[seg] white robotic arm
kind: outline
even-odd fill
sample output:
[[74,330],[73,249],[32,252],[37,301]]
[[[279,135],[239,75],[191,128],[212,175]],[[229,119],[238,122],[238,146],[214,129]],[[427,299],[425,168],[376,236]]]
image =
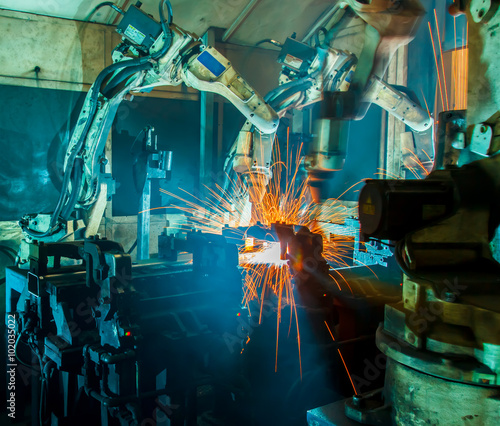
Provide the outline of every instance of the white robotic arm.
[[[21,219],[20,224],[28,240],[56,241],[73,237],[79,238],[96,234],[104,210],[107,197],[104,175],[106,160],[104,156],[104,146],[119,104],[134,93],[149,91],[157,86],[186,84],[199,90],[216,93],[228,99],[263,135],[274,134],[280,118],[265,101],[236,71],[227,59],[211,46],[205,46],[196,35],[185,31],[173,24],[170,3],[166,0],[160,0],[160,24],[135,6],[131,6],[116,29],[123,35],[123,41],[113,52],[114,63],[101,72],[88,93],[67,149],[61,195],[53,214],[28,214]],[[78,221],[69,220],[75,208],[80,209],[83,217]],[[163,16],[164,3],[168,8],[168,20]]]
[[[348,92],[358,63],[356,56],[350,52],[332,47],[312,47],[289,37],[283,45],[278,61],[284,65],[279,78],[280,85],[268,94],[265,99],[281,118],[289,109],[300,109],[324,99],[324,93]],[[233,170],[241,176],[250,190],[254,191],[251,200],[259,200],[271,175],[273,138],[252,130],[252,125],[247,121],[242,128],[234,144],[229,157],[233,159]],[[314,185],[316,180],[321,180],[333,171],[342,169],[345,159],[347,136],[345,122],[326,119],[316,120],[314,132],[315,137],[311,148],[306,158],[312,192],[315,197]],[[359,100],[366,105],[376,104],[406,124],[418,135],[432,129],[433,121],[421,106],[400,90],[383,81],[376,73],[372,72],[363,91],[361,92]]]

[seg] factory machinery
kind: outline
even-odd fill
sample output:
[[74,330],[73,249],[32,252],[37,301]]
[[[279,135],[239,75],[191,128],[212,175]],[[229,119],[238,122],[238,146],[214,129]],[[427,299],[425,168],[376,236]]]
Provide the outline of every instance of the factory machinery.
[[[332,232],[352,236],[351,265],[386,265],[394,257],[403,271],[402,295],[376,284],[354,286],[349,293],[338,291],[332,271],[340,265],[328,264],[322,254],[324,238],[305,227],[278,223],[264,229],[257,225],[240,230],[224,228],[221,236],[193,231],[183,236],[160,235],[158,259],[134,264],[118,243],[95,237],[107,196],[103,149],[117,106],[132,93],[151,90],[154,86],[181,83],[223,95],[248,118],[227,160],[256,203],[270,178],[272,138],[285,111],[322,101],[322,113],[305,163],[314,200],[322,199],[322,183],[342,166],[346,150],[345,121],[363,117],[371,103],[377,103],[413,128],[416,144],[432,144],[432,122],[409,94],[393,88],[381,80],[396,49],[412,39],[424,13],[419,1],[338,2],[365,22],[367,41],[359,57],[323,44],[313,48],[290,38],[282,45],[280,86],[262,99],[219,52],[173,24],[169,2],[160,1],[160,23],[132,5],[118,26],[124,41],[113,51],[114,64],[103,71],[90,89],[67,150],[62,195],[52,215],[29,214],[20,221],[27,239],[19,257],[26,263],[7,270],[7,313],[17,324],[15,349],[20,380],[31,381],[32,424],[175,425],[215,424],[236,425],[304,424],[306,411],[311,425],[390,424],[499,424],[497,285],[500,270],[488,246],[498,225],[498,166],[496,65],[497,2],[456,1],[455,13],[466,13],[471,27],[471,71],[471,89],[489,97],[471,99],[464,126],[465,113],[443,113],[437,146],[437,166],[427,179],[419,181],[368,181],[360,195],[359,219],[330,227]],[[264,320],[251,320],[251,306],[242,307],[242,275],[238,250],[247,240],[267,242],[271,239],[279,245],[279,259],[290,267],[296,303],[295,321],[302,331],[299,360],[283,366],[288,379],[275,386],[258,360],[279,355],[275,347],[279,335],[269,339],[278,310],[274,305]],[[342,397],[351,394],[343,353],[361,392],[346,401]],[[368,363],[380,371],[375,377],[365,377]],[[289,364],[302,376],[290,381]]]
[[[500,421],[499,398],[499,295],[500,267],[491,246],[499,225],[499,193],[498,118],[499,102],[498,79],[495,73],[499,62],[497,32],[500,18],[498,2],[472,1],[454,1],[449,11],[454,14],[466,13],[470,31],[469,96],[467,111],[444,111],[440,116],[435,167],[427,178],[420,181],[368,180],[359,197],[359,213],[361,232],[365,239],[385,239],[395,242],[395,256],[403,272],[402,301],[386,305],[384,319],[377,332],[376,344],[388,359],[379,363],[377,369],[385,373],[385,386],[377,391],[356,395],[350,399],[308,412],[309,423],[315,425],[386,424],[409,425],[417,424],[476,425],[496,425]],[[337,414],[344,410],[349,422]]]

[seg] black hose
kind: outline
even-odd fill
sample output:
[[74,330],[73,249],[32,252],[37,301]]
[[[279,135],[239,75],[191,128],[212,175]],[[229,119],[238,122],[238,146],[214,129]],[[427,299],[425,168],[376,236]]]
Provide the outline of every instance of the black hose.
[[[147,57],[139,58],[115,63],[105,68],[98,76],[94,83],[90,101],[90,112],[84,129],[76,146],[69,158],[67,164],[70,170],[65,174],[60,196],[51,220],[48,231],[44,233],[37,233],[38,237],[49,235],[54,227],[64,203],[69,181],[69,177],[72,172],[76,156],[80,151],[82,147],[93,120],[97,107],[97,102],[101,86],[105,78],[113,72],[121,68],[128,68],[147,64],[152,57]],[[166,27],[166,23],[163,11],[163,3],[166,3],[169,15],[167,22],[169,26],[173,18],[171,3],[167,0],[160,0],[160,17],[164,34],[169,34],[171,39],[171,31]],[[157,54],[152,56],[153,59],[156,59],[164,54],[170,46],[170,43],[165,42],[164,46]]]
[[97,5],[89,14],[85,19],[85,21],[88,21],[97,11],[98,10],[103,7],[108,6],[110,7],[119,13],[123,15],[124,15],[124,11],[115,4],[112,2],[108,2],[110,1],[106,2],[103,2]]
[[[163,0],[165,1],[160,0],[159,11],[160,20],[164,22],[166,22],[166,24],[170,26],[172,24],[173,18],[173,12],[171,4],[169,0]],[[163,4],[166,4],[167,6],[168,17],[166,21],[165,19],[163,11]]]
[[299,92],[305,91],[309,89],[312,85],[312,81],[305,81],[298,85],[289,88],[276,97],[272,100],[268,102],[273,109],[291,97]]
[[330,29],[327,33],[323,42],[323,46],[327,48],[331,46],[330,45],[342,28],[342,26],[348,18],[352,18],[357,15],[349,7],[344,10],[343,14],[337,22]]
[[40,398],[39,415],[39,421],[41,426],[47,423],[47,420],[44,412],[46,407],[47,397],[49,393],[48,384],[52,371],[56,368],[55,361],[49,360],[45,365],[42,370]]
[[67,162],[67,169],[64,177],[60,196],[52,217],[48,230],[44,233],[38,233],[35,231],[29,230],[28,234],[35,233],[39,237],[50,235],[59,217],[59,215],[66,201],[66,193],[76,157],[82,148],[86,137],[90,128],[97,109],[97,103],[100,92],[100,87],[107,76],[113,72],[125,67],[127,68],[134,66],[147,64],[149,61],[149,57],[134,59],[115,63],[105,68],[98,76],[93,85],[90,101],[90,111],[84,128],[80,137]]
[[271,39],[263,39],[256,43],[255,46],[258,46],[265,43],[269,43],[281,48],[283,47],[283,44],[275,40]]
[[80,186],[82,181],[83,169],[82,170],[83,160],[80,158],[78,158],[75,163],[75,167],[73,169],[72,186],[71,191],[71,195],[68,201],[62,211],[61,216],[63,220],[67,220],[71,214],[80,192]]
[[132,246],[130,248],[127,252],[127,254],[131,254],[137,246],[138,242],[138,240],[136,239]]
[[[169,27],[172,23],[173,17],[172,7],[169,0],[160,0],[159,5],[159,14],[163,33],[165,40],[164,44],[160,50],[156,54],[152,55],[152,59],[157,59],[163,56],[171,46],[172,38],[172,33]],[[168,17],[169,18],[165,19],[164,12],[164,4],[168,5],[167,6]]]
[[[67,191],[70,177],[73,173],[73,170],[76,157],[81,150],[91,125],[97,109],[97,103],[101,86],[106,77],[112,73],[122,68],[129,68],[147,64],[152,59],[157,59],[164,55],[171,45],[172,38],[172,34],[167,25],[171,24],[173,17],[172,8],[169,0],[160,0],[159,7],[162,29],[165,37],[167,37],[163,46],[156,54],[144,57],[115,63],[105,68],[98,76],[92,87],[92,91],[90,99],[90,111],[85,126],[75,147],[72,151],[67,161],[67,165],[62,184],[61,192],[49,225],[47,231],[43,232],[34,231],[26,227],[22,227],[25,232],[32,237],[37,238],[45,237],[53,234],[59,231],[63,225],[58,221],[60,213],[66,203]],[[167,4],[168,18],[165,20],[163,4]],[[107,5],[112,2],[103,2],[94,10]]]
[[[21,340],[21,339],[24,334],[24,332],[21,332],[18,336],[15,343],[14,349],[14,353],[17,360],[23,365],[27,367],[32,368],[32,365],[25,362],[21,359],[19,358],[18,351],[18,345]],[[25,343],[27,346],[27,343],[26,342],[22,342]]]
[[343,74],[355,65],[357,64],[357,58],[355,55],[351,55],[351,59],[350,57],[346,62],[339,70],[336,74],[334,80],[330,83],[330,87],[332,91],[335,91],[335,88]]
[[128,67],[122,70],[115,75],[106,85],[102,91],[103,96],[109,99],[117,93],[113,93],[114,89],[120,84],[131,76],[138,72],[152,67],[153,66],[150,62],[145,64],[139,65],[132,67]]
[[268,103],[269,103],[276,97],[282,93],[290,88],[296,87],[297,86],[307,81],[308,81],[312,80],[310,76],[306,76],[306,77],[283,84],[272,90],[264,97],[264,100]]
[[320,42],[319,37],[321,32],[322,33],[323,33],[325,37],[325,41],[328,31],[323,27],[322,27],[318,29],[318,30],[315,34],[314,41],[315,39],[315,46],[313,47],[324,47],[324,44]]

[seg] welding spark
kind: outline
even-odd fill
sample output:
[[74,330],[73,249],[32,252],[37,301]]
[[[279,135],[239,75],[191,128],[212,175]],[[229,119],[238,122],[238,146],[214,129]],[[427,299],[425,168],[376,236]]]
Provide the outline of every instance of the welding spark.
[[[452,100],[451,107],[456,110],[466,109],[467,105],[468,66],[468,22],[461,40],[465,39],[465,43],[460,49],[457,45],[457,34],[456,15],[454,18],[454,30],[455,46],[451,53],[452,59],[451,63],[450,90]],[[448,85],[443,50],[442,52],[441,32],[437,16],[436,9],[434,9],[434,16],[435,32],[437,36],[437,41],[435,42],[430,21],[428,24],[428,28],[431,40],[438,83],[437,86],[440,96],[442,109],[450,110],[450,104],[448,90]],[[436,43],[439,48],[439,52],[436,48]]]
[[[404,168],[416,179],[420,179],[424,178],[429,175],[434,165],[434,162],[427,152],[423,149],[422,152],[427,159],[423,161],[421,160],[414,150],[407,148],[402,148],[403,154],[405,158],[405,164]],[[408,179],[408,176],[404,177],[397,174],[386,169],[378,168],[378,172],[375,174],[384,178],[395,179]]]
[[[262,199],[252,198],[263,194],[251,191],[234,193],[217,185],[215,191],[207,187],[208,195],[207,199],[203,200],[190,194],[182,197],[164,190],[160,190],[180,202],[175,208],[188,216],[188,223],[180,227],[180,231],[194,228],[201,231],[220,234],[225,226],[238,227],[242,238],[247,232],[240,227],[246,228],[246,224],[253,224],[250,219],[247,206],[250,202],[253,206],[252,214],[262,228],[269,231],[265,241],[248,236],[240,247],[239,264],[243,271],[243,303],[251,316],[250,304],[259,306],[259,323],[262,322],[264,301],[274,300],[277,316],[276,353],[275,371],[277,371],[278,357],[279,331],[283,308],[290,307],[290,316],[289,337],[293,321],[295,324],[301,378],[302,376],[301,349],[299,326],[294,291],[293,277],[287,258],[283,259],[280,242],[276,240],[271,231],[272,225],[278,222],[282,224],[307,226],[311,231],[322,235],[324,244],[323,255],[328,262],[346,267],[353,240],[352,236],[330,235],[325,226],[330,223],[342,224],[352,213],[337,200],[331,200],[319,208],[311,202],[307,178],[301,176],[302,165],[304,158],[302,144],[295,150],[291,149],[287,140],[286,160],[282,161],[279,143],[275,141],[273,150],[272,176],[268,184],[262,175],[249,173],[231,182],[230,188],[266,187]],[[340,290],[348,283],[338,271],[330,275]]]
[[288,261],[280,259],[281,253],[281,245],[279,241],[276,242],[272,241],[265,241],[258,243],[254,241],[250,248],[246,243],[244,249],[240,251],[240,264],[251,265],[274,265],[279,266],[286,265]]
[[[353,381],[350,373],[346,363],[339,348],[337,348],[338,352],[346,371],[354,391],[354,394],[357,395],[359,395],[358,394]],[[331,330],[326,321],[324,321],[324,322],[333,341],[336,342],[336,340]]]

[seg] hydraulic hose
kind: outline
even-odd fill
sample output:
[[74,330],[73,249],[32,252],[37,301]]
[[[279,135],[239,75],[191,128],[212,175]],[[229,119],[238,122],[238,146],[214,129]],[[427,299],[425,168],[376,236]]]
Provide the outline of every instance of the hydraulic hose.
[[275,98],[286,90],[298,86],[307,81],[308,81],[312,80],[310,76],[306,76],[306,77],[283,84],[272,90],[264,97],[264,100],[268,103],[270,103]]
[[[173,17],[172,7],[169,0],[160,0],[159,5],[159,13],[162,29],[165,39],[164,45],[162,47],[159,51],[152,55],[152,59],[158,59],[162,57],[167,51],[170,47],[172,40],[172,33],[169,27],[172,23]],[[168,5],[167,6],[168,17],[169,18],[165,19],[164,12],[164,4]]]
[[131,76],[138,72],[143,70],[152,68],[153,64],[149,63],[144,64],[126,68],[117,73],[106,85],[102,91],[103,96],[104,96],[108,99],[112,97],[117,93],[112,93],[121,83],[125,81]]
[[309,89],[312,85],[312,81],[308,80],[310,81],[305,81],[301,82],[301,84],[290,87],[286,90],[281,93],[269,102],[270,106],[274,109],[277,107],[289,98],[299,92],[305,91]]
[[89,14],[85,19],[85,21],[88,21],[97,11],[98,10],[103,7],[108,6],[110,7],[119,13],[123,15],[124,13],[122,9],[120,8],[115,4],[113,2],[107,1],[108,2],[103,2],[97,5]]
[[72,151],[67,162],[67,169],[65,173],[61,190],[61,194],[52,217],[48,232],[44,235],[37,235],[41,236],[49,235],[51,230],[55,225],[61,211],[65,203],[66,193],[68,187],[69,181],[77,154],[81,151],[86,137],[90,128],[97,109],[97,103],[100,92],[100,88],[105,78],[110,74],[122,68],[127,68],[136,66],[149,64],[149,57],[134,59],[115,63],[105,68],[98,76],[93,85],[89,106],[90,110],[85,126],[76,145]]
[[82,180],[83,171],[81,166],[83,165],[83,160],[79,157],[75,162],[75,167],[73,168],[72,175],[73,173],[72,182],[71,195],[62,211],[61,216],[63,220],[67,220],[71,214],[74,206],[77,201],[78,196],[80,191],[80,187]]

